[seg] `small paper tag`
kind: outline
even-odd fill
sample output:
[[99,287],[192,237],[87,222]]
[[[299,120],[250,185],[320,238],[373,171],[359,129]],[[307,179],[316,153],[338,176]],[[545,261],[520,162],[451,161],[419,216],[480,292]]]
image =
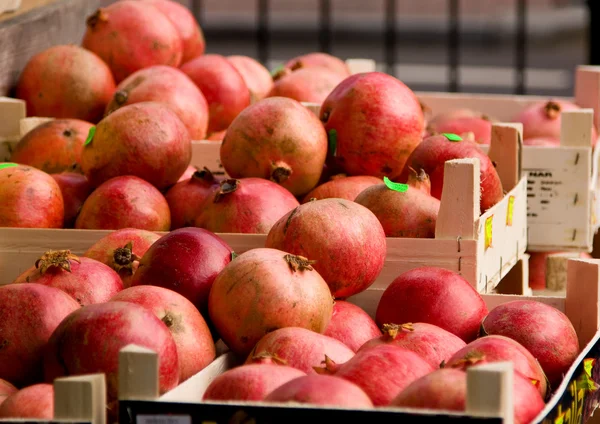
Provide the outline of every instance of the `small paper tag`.
[[7,168],[16,167],[19,165],[15,163],[5,162],[7,163],[0,163],[0,170],[3,169]]
[[386,176],[384,176],[383,179],[384,182],[387,187],[392,190],[403,193],[407,191],[409,186],[406,184],[393,182]]
[[457,142],[462,141],[462,138],[456,134],[450,133],[443,133],[443,134],[449,141],[453,142]]
[[84,143],[84,146],[86,146],[91,143],[93,138],[95,134],[96,127],[94,126],[92,126],[89,131],[88,135]]
[[328,145],[329,151],[332,157],[335,157],[337,150],[337,130],[335,129],[330,129],[328,133]]
[[513,218],[514,206],[515,197],[513,196],[509,196],[508,204],[507,208],[507,212],[506,225],[508,226],[512,226],[513,222]]
[[136,424],[192,424],[191,415],[137,415],[136,420]]
[[485,247],[486,251],[489,247],[492,247],[492,235],[493,231],[492,227],[493,223],[493,215],[492,215],[486,219],[485,224]]

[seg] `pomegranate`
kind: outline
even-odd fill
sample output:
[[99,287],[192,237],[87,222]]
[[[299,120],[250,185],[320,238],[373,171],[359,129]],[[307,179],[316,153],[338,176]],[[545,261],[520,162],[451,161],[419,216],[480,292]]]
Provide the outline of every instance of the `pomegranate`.
[[480,163],[480,181],[481,191],[480,208],[482,213],[498,203],[504,196],[502,185],[496,169],[491,160],[475,142],[463,139],[457,141],[446,135],[435,135],[426,138],[420,143],[407,160],[402,174],[398,177],[398,181],[407,181],[412,169],[418,172],[422,170],[429,175],[431,184],[431,195],[437,199],[441,199],[443,183],[445,162],[453,159],[472,158],[478,158]]
[[546,377],[540,365],[534,356],[524,347],[516,341],[507,337],[496,335],[491,335],[477,339],[458,351],[451,357],[447,360],[446,367],[460,367],[464,368],[477,364],[494,362],[509,361],[513,363],[514,370],[534,383],[542,397],[545,398],[547,387]]
[[379,184],[368,187],[356,197],[355,202],[369,209],[377,218],[381,224],[387,237],[435,238],[435,229],[440,205],[440,201],[430,195],[430,185],[429,178],[422,169],[419,175],[413,169],[409,176],[407,185],[399,185],[388,180],[383,184]]
[[344,80],[347,76],[326,68],[320,67],[307,67],[291,72],[284,70],[278,73],[273,77],[274,85],[268,96],[270,97],[279,96],[293,99],[302,102],[312,102],[321,104],[336,86]]
[[46,381],[52,381],[57,377],[97,373],[106,374],[108,401],[117,400],[118,388],[118,358],[120,350],[131,343],[156,351],[159,358],[159,388],[161,394],[177,386],[179,379],[179,366],[176,345],[168,328],[153,312],[139,305],[126,302],[115,302],[110,302],[85,306],[72,313],[60,323],[50,338],[44,357],[44,370]]
[[168,203],[171,214],[171,229],[193,226],[195,219],[202,211],[201,207],[203,203],[217,187],[220,182],[206,167],[202,171],[197,171],[187,180],[179,182],[175,185],[166,193],[165,197]]
[[219,141],[219,142],[223,140],[225,136],[226,132],[226,130],[222,130],[220,131],[212,132],[207,138],[207,140],[212,141]]
[[84,257],[78,257],[67,250],[57,250],[55,251],[48,251],[36,261],[35,265],[18,276],[13,283],[35,283],[60,289],[70,295],[82,306],[97,303],[104,303],[117,293],[123,289],[123,284],[121,279],[115,271],[103,263]]
[[7,397],[17,392],[19,390],[6,380],[0,379],[0,405],[2,404]]
[[233,249],[218,236],[201,228],[181,228],[163,236],[150,247],[140,261],[139,267],[132,279],[131,286],[149,285],[162,287],[175,291],[190,301],[202,312],[206,312],[209,293],[217,275],[222,271],[231,260]]
[[286,365],[299,369],[307,374],[315,373],[313,367],[318,367],[322,362],[325,355],[339,363],[345,362],[354,356],[354,351],[336,339],[299,327],[284,327],[271,332],[262,337],[255,346],[247,359],[246,363],[251,363],[263,357],[273,357],[277,360],[283,360]]
[[433,267],[419,267],[403,273],[392,282],[383,293],[376,312],[376,321],[378,325],[389,324],[399,324],[411,322],[420,322],[435,325],[461,338],[466,342],[474,340],[478,334],[480,323],[488,312],[484,301],[477,291],[459,274],[445,269]]
[[123,283],[124,288],[130,287],[131,283],[132,277],[138,268],[140,259],[154,242],[160,238],[159,234],[144,230],[132,228],[125,228],[112,232],[99,240],[86,251],[83,256],[100,262],[110,267],[118,273]]
[[168,204],[162,194],[149,183],[135,176],[122,176],[113,178],[105,182],[92,193],[85,202],[76,220],[75,227],[79,229],[110,229],[115,230],[125,228],[136,228],[151,231],[168,231],[170,227],[170,214]]
[[0,321],[2,325],[0,329],[0,377],[20,387],[40,381],[42,374],[42,363],[43,351],[52,333],[62,320],[69,314],[81,306],[70,296],[61,290],[37,284],[14,284],[0,287]]
[[[546,279],[546,266],[547,258],[552,255],[559,254],[568,252],[528,252],[529,258],[529,287],[534,290],[544,290],[547,288]],[[592,256],[586,252],[581,252],[579,255],[580,258],[592,259]]]
[[[201,140],[206,137],[209,116],[208,105],[202,93],[190,79],[178,69],[163,65],[156,65],[136,71],[119,84],[115,93],[106,109],[106,116],[124,106],[142,102],[158,102],[169,106],[176,114],[187,129],[191,138],[197,140]],[[161,1],[172,3],[182,6],[169,0],[144,0],[148,2]]]
[[551,385],[556,387],[560,382],[580,352],[577,334],[567,316],[556,308],[533,300],[517,300],[500,305],[491,310],[482,323],[481,330],[483,334],[506,336],[518,342],[530,352],[539,362]]
[[245,178],[243,179],[227,179],[221,182],[219,187],[210,194],[200,208],[202,212],[196,217],[194,225],[218,233],[252,233],[267,234],[276,221],[300,204],[290,192],[273,182],[258,178]]
[[405,348],[418,354],[435,368],[438,368],[446,360],[459,350],[465,347],[466,343],[461,339],[453,334],[439,327],[430,324],[417,322],[398,325],[396,324],[384,324],[384,335],[366,342],[358,351],[366,349],[382,344],[391,344]]
[[181,63],[183,51],[183,42],[176,28],[166,16],[156,7],[133,0],[122,0],[100,9],[86,19],[87,29],[83,38],[82,45],[85,49],[92,51],[102,58],[110,68],[117,83],[123,80],[135,71],[154,65],[167,65],[177,67]]
[[203,400],[227,400],[258,401],[263,399],[274,390],[287,382],[306,375],[306,374],[299,370],[285,365],[269,364],[253,364],[236,367],[225,372],[214,379],[207,388],[203,396]]
[[[450,368],[444,368],[433,372],[417,380],[406,388],[392,401],[391,405],[406,408],[421,408],[438,410],[465,411],[467,391],[467,376],[464,371]],[[513,380],[513,386],[511,391],[513,395],[514,419],[515,424],[528,424],[541,412],[545,405],[534,385],[527,379],[515,373]]]
[[263,401],[266,402],[289,402],[310,404],[317,405],[326,405],[344,407],[354,409],[372,408],[373,404],[368,396],[360,387],[349,381],[334,376],[313,374],[297,378],[286,383],[280,386],[268,395]]
[[115,82],[109,66],[98,56],[93,52],[75,45],[57,45],[49,48],[33,56],[26,65],[20,76],[17,86],[16,96],[26,102],[28,116],[33,116],[80,119],[85,121],[96,122],[101,119],[105,106],[109,101],[115,89]]
[[313,268],[307,259],[274,249],[258,248],[243,253],[228,264],[217,276],[210,291],[208,306],[210,317],[223,340],[232,351],[241,356],[248,355],[255,345],[266,334],[283,327],[300,327],[320,333],[324,332],[331,318],[333,305],[330,292],[324,280]]
[[0,208],[0,227],[47,228],[61,228],[64,221],[64,209],[63,198],[59,187],[52,177],[40,170],[27,166],[4,162],[0,164],[0,197],[2,201]]
[[424,117],[419,102],[413,92],[399,80],[389,75],[378,72],[371,72],[352,75],[340,83],[329,95],[323,103],[319,115],[329,136],[330,155],[331,161],[340,166],[350,175],[370,175],[378,177],[387,176],[393,180],[401,173],[407,159],[416,146],[421,142],[424,129]]
[[295,100],[279,97],[275,97],[262,100],[247,108],[236,117],[229,127],[221,145],[220,154],[221,162],[227,174],[233,178],[256,177],[264,178],[276,182],[296,196],[304,195],[318,184],[327,152],[327,137],[322,125],[314,114]]
[[484,117],[471,116],[473,117],[462,117],[440,121],[435,123],[429,123],[427,130],[431,135],[443,133],[452,133],[480,144],[490,145],[491,141],[491,136],[492,122]]
[[196,172],[200,170],[197,167],[190,165],[186,168],[186,170],[182,175],[177,182],[179,183],[180,182],[189,180],[193,175]]
[[188,75],[203,93],[208,103],[209,109],[209,117],[208,133],[226,129],[238,114],[250,104],[250,93],[242,76],[236,69],[225,57],[214,54],[207,54],[196,58],[184,64],[180,69]]
[[155,102],[143,102],[125,106],[107,116],[97,126],[84,146],[82,157],[82,168],[89,181],[96,187],[114,177],[127,175],[141,177],[159,189],[168,187],[176,183],[189,165],[191,158],[191,143],[189,133],[182,122],[171,108],[164,104]]
[[11,161],[21,164],[34,167],[48,173],[59,173],[65,171],[71,171],[80,168],[83,145],[88,135],[90,129],[93,125],[91,123],[75,119],[60,119],[47,122],[36,127],[27,133],[17,144],[11,155]]
[[374,283],[383,268],[387,250],[385,234],[376,216],[365,207],[344,199],[323,199],[300,205],[279,219],[273,226],[267,237],[265,246],[309,258],[315,261],[314,267],[328,284],[333,296],[337,298],[345,298],[365,290]]
[[238,55],[234,55],[232,56],[227,56],[227,60],[233,65],[243,78],[250,92],[251,104],[266,97],[273,87],[273,80],[269,71],[260,63],[251,57]]
[[47,420],[52,420],[54,417],[54,387],[50,384],[36,384],[22,389],[8,397],[5,401],[0,404],[0,419],[5,418],[31,418]]
[[294,71],[302,68],[323,67],[335,72],[344,77],[350,76],[350,71],[345,62],[338,58],[329,54],[320,52],[315,52],[303,55],[302,55],[289,60],[283,67]]
[[394,345],[385,344],[357,352],[355,356],[343,364],[336,364],[326,357],[325,367],[315,369],[318,373],[330,374],[347,380],[359,386],[368,395],[375,406],[388,406],[398,393],[414,381],[434,370],[431,365],[414,352]]
[[359,307],[351,303],[344,301],[338,300],[334,302],[332,318],[324,334],[342,342],[355,352],[367,341],[381,336],[381,332],[371,317],[363,310]]
[[[513,121],[523,123],[523,138],[526,139],[541,137],[554,138],[560,141],[561,125],[561,112],[566,111],[579,110],[579,106],[571,102],[567,101],[553,99],[548,101],[543,101],[534,103],[525,108],[514,117]],[[592,146],[595,146],[598,137],[596,129],[592,127]]]
[[63,172],[58,174],[51,174],[51,176],[56,182],[60,188],[63,199],[64,209],[64,228],[73,228],[77,216],[85,201],[93,189],[84,175],[73,172]]
[[114,301],[135,303],[152,311],[169,329],[177,347],[179,362],[179,381],[183,382],[203,369],[215,358],[215,347],[211,333],[203,317],[193,304],[185,298],[174,291],[159,287],[151,286],[139,286],[129,288],[119,293],[110,300]]
[[340,198],[352,201],[365,189],[374,185],[382,183],[380,178],[369,176],[351,176],[349,177],[344,174],[339,174],[335,176],[332,176],[330,180],[316,187],[303,198],[303,203],[307,203],[312,199]]
[[535,137],[531,138],[525,139],[523,141],[523,145],[536,146],[560,146],[560,139],[552,137]]
[[[451,121],[456,119],[471,118],[479,118],[484,119],[490,121],[497,121],[496,119],[488,116],[477,110],[466,108],[458,108],[442,113],[440,113],[431,118],[428,123],[433,126],[437,126],[439,124],[443,122]],[[425,104],[421,103],[424,113],[432,111]]]
[[145,0],[150,3],[166,16],[176,29],[183,42],[183,50],[181,63],[185,63],[194,58],[203,54],[205,50],[205,42],[204,35],[195,18],[189,9],[175,1],[165,0]]

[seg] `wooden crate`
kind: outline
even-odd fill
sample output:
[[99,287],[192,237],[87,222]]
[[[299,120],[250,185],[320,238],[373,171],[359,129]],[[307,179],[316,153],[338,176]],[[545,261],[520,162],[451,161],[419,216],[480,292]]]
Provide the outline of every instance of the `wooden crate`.
[[[459,419],[468,422],[512,423],[513,412],[510,400],[510,377],[513,368],[510,363],[489,364],[468,370],[466,413],[394,408],[377,408],[373,410],[355,410],[340,408],[322,408],[309,405],[271,404],[256,402],[200,402],[203,394],[212,380],[238,363],[233,354],[226,354],[219,357],[208,367],[171,391],[159,397],[158,380],[158,357],[154,352],[135,346],[128,346],[122,350],[119,359],[120,399],[121,423],[134,423],[141,415],[150,416],[162,424],[170,416],[178,417],[178,422],[229,422],[236,417],[242,416],[256,423],[316,420],[321,421],[344,420],[348,418],[377,423],[418,422],[455,422]],[[597,406],[600,392],[591,393],[584,390],[578,385],[578,380],[585,374],[595,380],[600,374],[600,327],[599,323],[600,277],[600,260],[587,260],[571,259],[568,264],[568,285],[565,297],[504,295],[490,294],[483,296],[489,309],[501,304],[518,299],[536,300],[553,306],[566,313],[576,329],[582,350],[555,393],[535,420],[534,423],[578,423],[585,422]],[[348,300],[364,308],[373,317],[383,289],[371,288],[365,292]]]

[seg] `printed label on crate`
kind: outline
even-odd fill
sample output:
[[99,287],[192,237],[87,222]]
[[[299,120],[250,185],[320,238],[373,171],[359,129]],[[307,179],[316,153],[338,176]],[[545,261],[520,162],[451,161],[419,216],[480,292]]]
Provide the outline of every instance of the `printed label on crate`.
[[508,201],[507,212],[506,225],[508,226],[512,226],[513,220],[514,206],[515,198],[514,196],[510,196]]
[[136,420],[136,424],[192,424],[191,415],[137,415]]
[[551,211],[555,204],[560,204],[561,200],[559,199],[560,195],[559,190],[563,183],[562,178],[556,178],[555,175],[556,172],[551,170],[543,170],[538,169],[534,170],[527,170],[527,196],[528,200],[527,211],[528,218],[539,218],[544,212]]
[[485,224],[485,247],[486,251],[489,247],[492,247],[492,243],[493,223],[493,214],[486,219]]

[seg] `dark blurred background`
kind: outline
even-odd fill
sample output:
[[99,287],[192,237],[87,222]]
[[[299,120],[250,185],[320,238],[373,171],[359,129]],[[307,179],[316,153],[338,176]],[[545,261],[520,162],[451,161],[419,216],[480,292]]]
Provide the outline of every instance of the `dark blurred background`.
[[589,0],[594,5],[588,5],[585,0],[192,0],[178,0],[193,10],[205,31],[208,52],[223,54],[243,54],[258,58],[271,69],[293,56],[312,51],[327,51],[344,59],[354,57],[375,59],[380,70],[392,73],[416,90],[563,95],[573,95],[573,71],[578,64],[590,63],[590,8],[598,9],[600,0]]

